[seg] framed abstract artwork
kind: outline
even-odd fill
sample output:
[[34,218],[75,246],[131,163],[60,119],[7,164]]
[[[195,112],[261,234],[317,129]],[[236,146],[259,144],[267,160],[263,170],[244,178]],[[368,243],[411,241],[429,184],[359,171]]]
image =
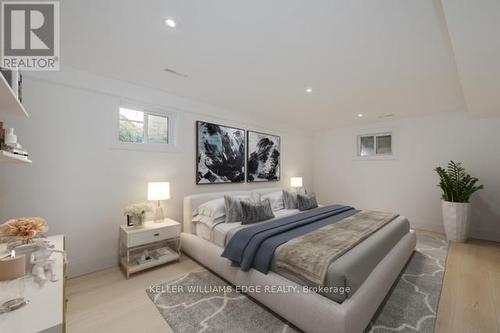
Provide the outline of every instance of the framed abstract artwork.
[[197,143],[196,156],[196,184],[240,183],[245,181],[245,130],[201,121],[196,121],[196,128],[197,134],[196,139]]
[[280,181],[280,159],[281,155],[280,146],[280,137],[273,135],[252,131],[247,131],[247,182],[255,182]]

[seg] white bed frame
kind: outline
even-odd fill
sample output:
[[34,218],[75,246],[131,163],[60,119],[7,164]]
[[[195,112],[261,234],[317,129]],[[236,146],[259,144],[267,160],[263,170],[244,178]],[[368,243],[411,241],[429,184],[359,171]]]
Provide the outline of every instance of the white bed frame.
[[375,268],[369,276],[352,297],[340,304],[316,293],[304,293],[301,286],[273,272],[265,274],[253,269],[247,272],[242,272],[239,268],[231,266],[230,261],[225,258],[221,257],[222,248],[193,234],[192,213],[196,207],[208,201],[227,195],[235,195],[248,194],[252,192],[265,193],[281,190],[281,188],[272,188],[250,191],[224,192],[192,195],[184,198],[184,213],[183,232],[181,236],[181,242],[182,250],[191,257],[226,280],[237,286],[293,286],[302,292],[296,293],[283,293],[247,292],[250,296],[305,332],[316,333],[358,333],[363,332],[413,252],[416,244],[416,237],[413,231],[404,236]]

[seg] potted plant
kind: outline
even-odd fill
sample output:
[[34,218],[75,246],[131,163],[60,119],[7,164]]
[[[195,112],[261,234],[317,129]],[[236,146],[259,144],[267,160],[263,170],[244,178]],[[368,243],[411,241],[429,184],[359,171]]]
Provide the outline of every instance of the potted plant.
[[443,193],[442,198],[442,208],[443,220],[446,236],[448,240],[463,242],[467,241],[467,236],[470,220],[470,205],[469,200],[472,194],[479,190],[483,189],[484,185],[477,185],[478,179],[467,174],[461,163],[459,162],[450,161],[446,169],[438,166],[435,170],[440,178],[440,182],[438,186],[442,189]]
[[123,214],[127,216],[127,225],[137,227],[143,227],[144,225],[145,216],[146,212],[150,212],[152,210],[150,205],[145,203],[137,203],[139,204],[134,204],[126,207]]

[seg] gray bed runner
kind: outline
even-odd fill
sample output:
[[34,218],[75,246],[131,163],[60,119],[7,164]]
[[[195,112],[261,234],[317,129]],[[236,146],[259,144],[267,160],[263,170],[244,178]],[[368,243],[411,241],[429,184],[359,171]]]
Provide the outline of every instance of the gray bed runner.
[[275,253],[275,262],[277,273],[281,273],[295,275],[308,282],[307,284],[319,286],[324,286],[328,268],[333,261],[341,256],[365,239],[394,219],[398,216],[397,214],[371,211],[361,211],[336,223],[325,226],[302,236],[293,239],[277,249]]
[[233,264],[238,266],[244,271],[254,268],[266,274],[270,267],[276,248],[290,240],[301,236],[325,226],[339,221],[354,214],[358,211],[348,206],[336,205],[332,205],[315,209],[279,219],[271,222],[246,228],[237,232],[230,240],[221,256],[231,260]]

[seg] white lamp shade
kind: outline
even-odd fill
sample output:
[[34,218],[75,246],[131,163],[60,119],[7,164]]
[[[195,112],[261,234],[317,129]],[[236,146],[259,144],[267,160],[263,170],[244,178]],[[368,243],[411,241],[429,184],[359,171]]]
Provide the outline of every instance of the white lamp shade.
[[170,197],[170,183],[168,182],[149,182],[148,185],[148,200],[154,201],[161,200],[168,200]]
[[299,188],[303,186],[303,184],[302,177],[291,177],[290,182],[290,186],[294,188]]

